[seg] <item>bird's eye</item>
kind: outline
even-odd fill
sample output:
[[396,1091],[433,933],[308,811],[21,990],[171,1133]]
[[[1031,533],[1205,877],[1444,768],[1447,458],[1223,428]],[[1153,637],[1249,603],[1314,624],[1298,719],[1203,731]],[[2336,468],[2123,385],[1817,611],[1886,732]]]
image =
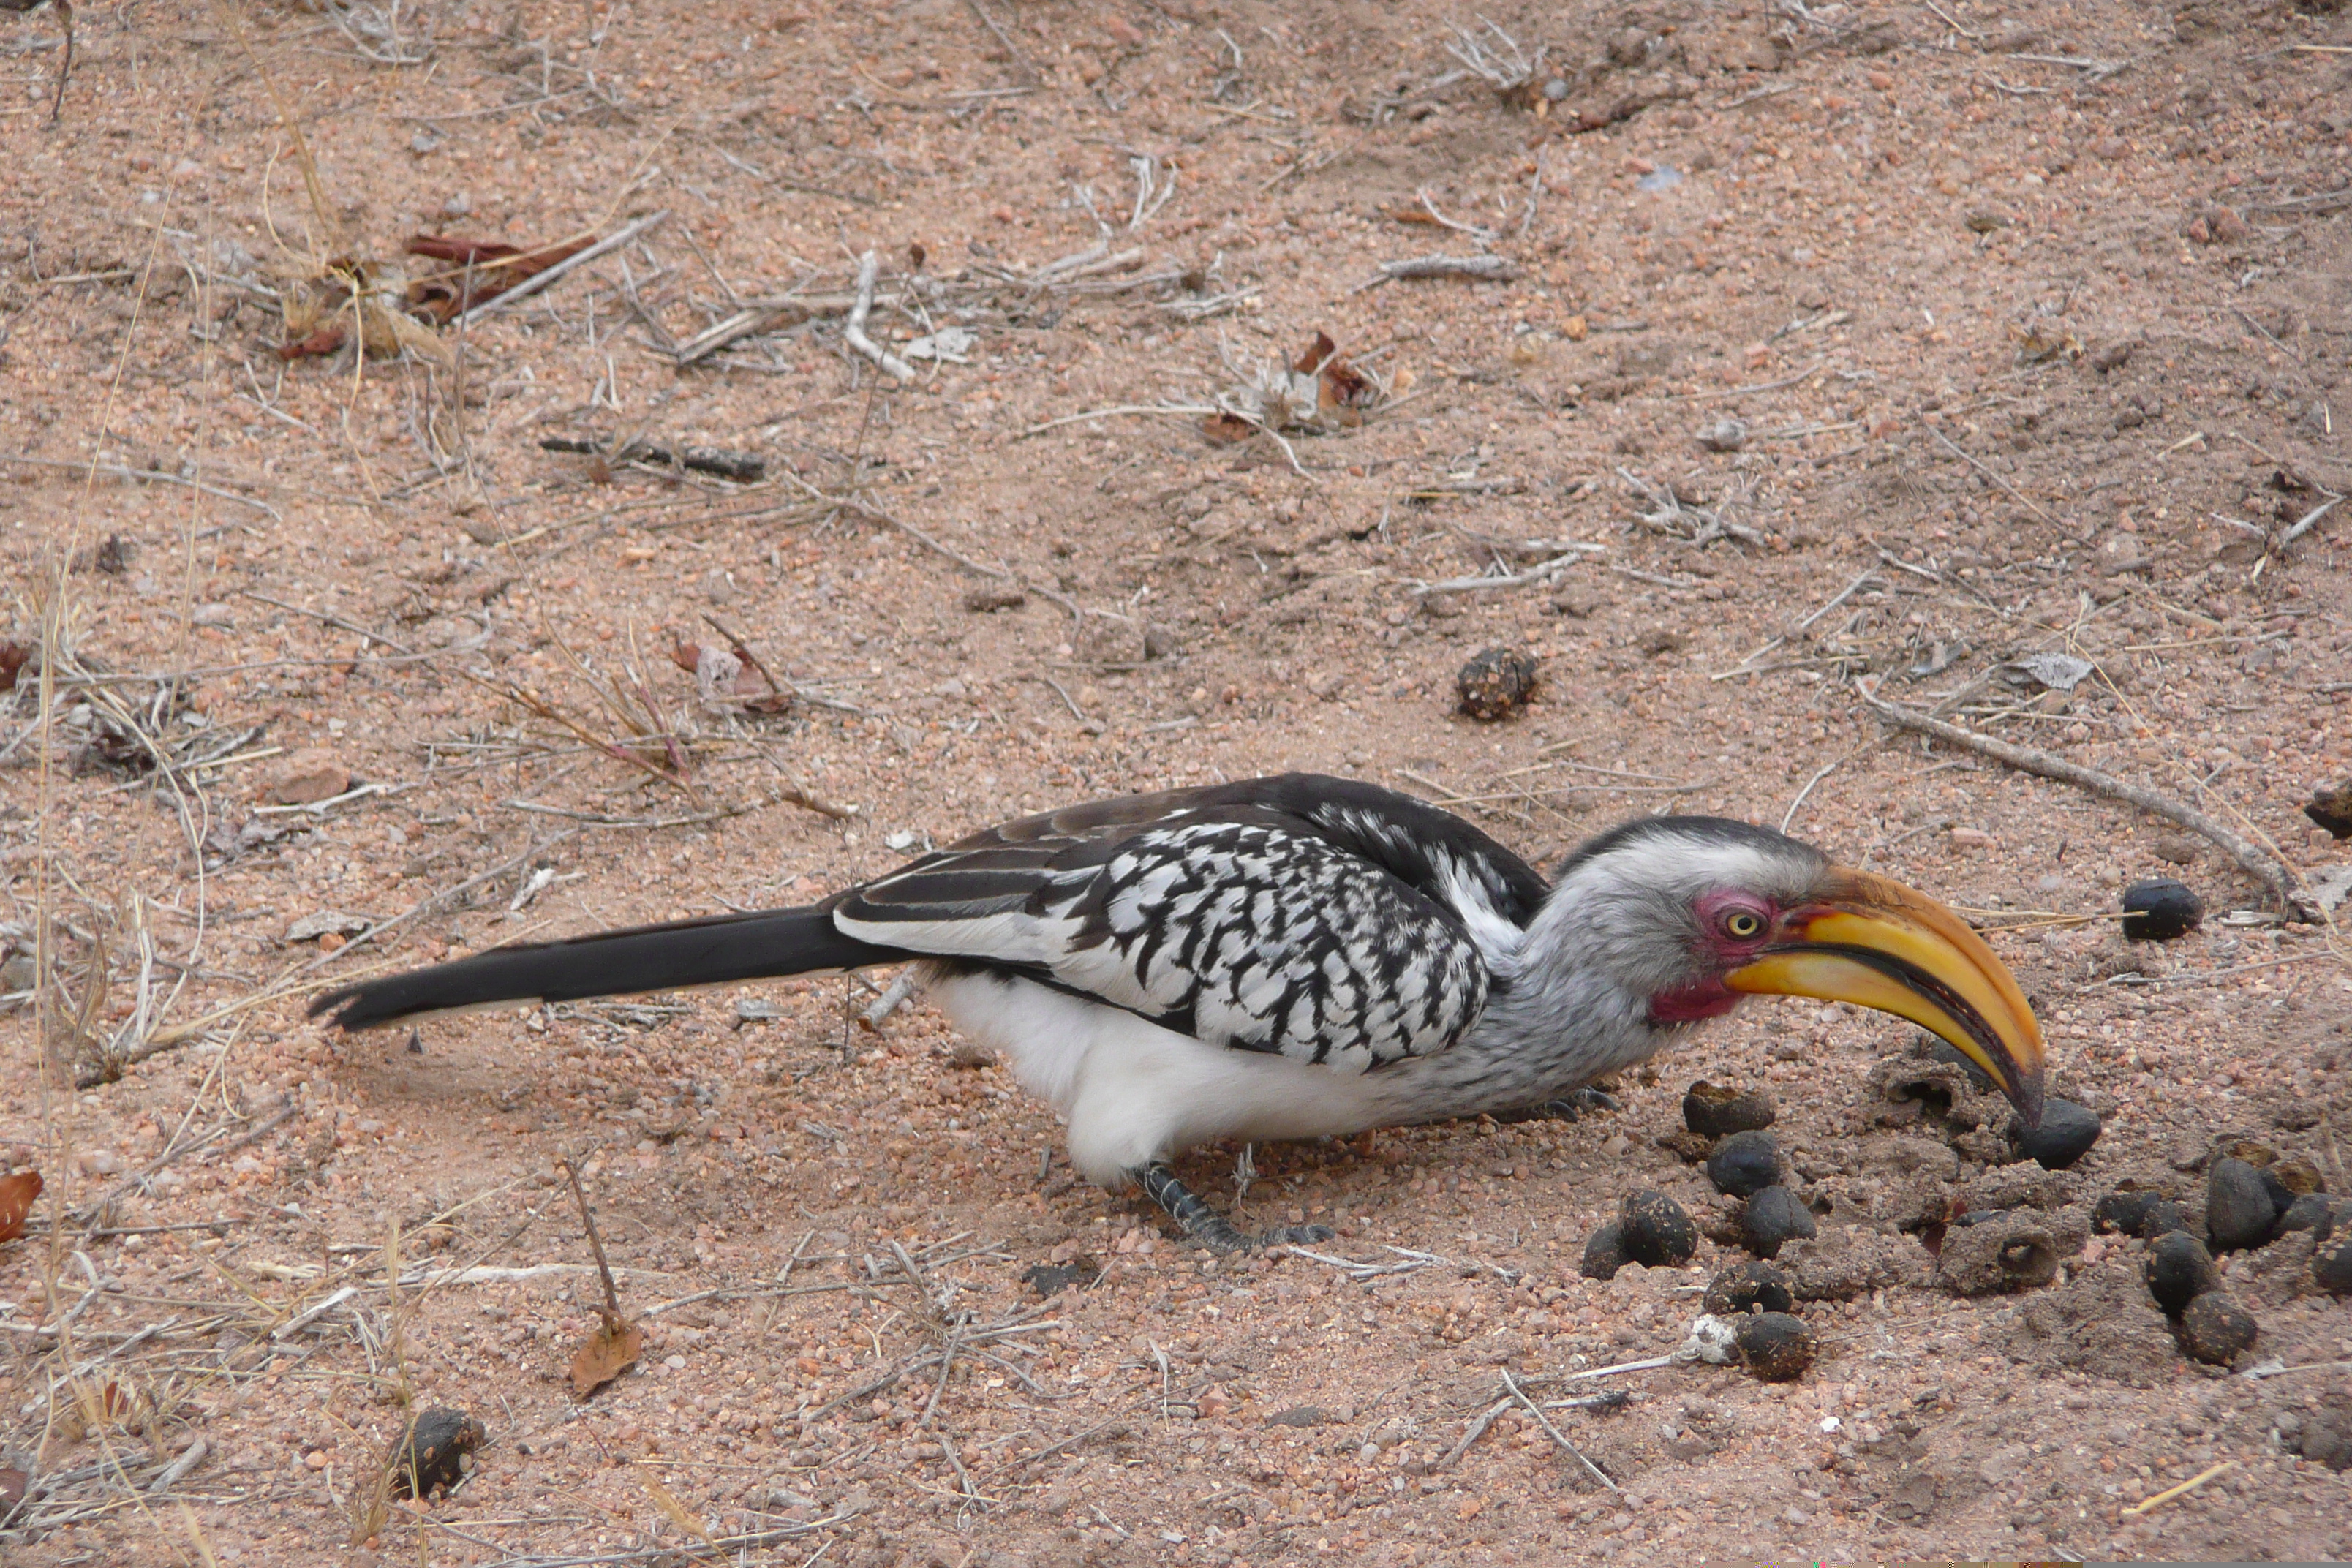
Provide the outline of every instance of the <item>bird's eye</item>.
[[1757,914],[1745,910],[1735,910],[1725,917],[1723,926],[1727,934],[1736,939],[1742,940],[1752,939],[1760,933],[1764,923]]

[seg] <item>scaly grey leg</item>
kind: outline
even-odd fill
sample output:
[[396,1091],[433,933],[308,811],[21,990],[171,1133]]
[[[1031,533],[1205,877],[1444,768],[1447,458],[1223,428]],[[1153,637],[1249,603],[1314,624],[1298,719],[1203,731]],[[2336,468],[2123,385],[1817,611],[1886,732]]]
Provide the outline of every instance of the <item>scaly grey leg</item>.
[[1281,1226],[1255,1237],[1246,1235],[1181,1183],[1166,1164],[1155,1163],[1130,1173],[1148,1197],[1163,1208],[1188,1235],[1198,1239],[1212,1251],[1223,1255],[1258,1249],[1266,1246],[1312,1243],[1331,1240],[1335,1234],[1328,1226]]

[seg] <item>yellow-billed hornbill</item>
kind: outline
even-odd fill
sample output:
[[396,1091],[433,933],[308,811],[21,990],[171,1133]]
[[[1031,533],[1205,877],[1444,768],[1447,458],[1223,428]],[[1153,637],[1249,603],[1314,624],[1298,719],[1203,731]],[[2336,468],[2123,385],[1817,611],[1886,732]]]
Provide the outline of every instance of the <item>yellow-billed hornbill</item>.
[[1187,1230],[1221,1251],[1254,1244],[1174,1179],[1166,1161],[1202,1141],[1298,1139],[1487,1113],[1562,1113],[1591,1080],[1649,1058],[1754,993],[1841,1000],[1901,1016],[1944,1037],[1993,1077],[2028,1124],[2039,1123],[2043,1068],[2042,1038],[2029,1005],[2000,959],[1950,910],[1892,880],[1832,865],[1816,849],[1769,829],[1712,816],[1637,818],[1578,847],[1551,881],[1462,818],[1354,780],[1294,774],[1075,805],[988,829],[813,906],[730,915],[502,949],[333,991],[312,1005],[348,1029],[381,1026],[425,1013],[633,993],[918,961],[930,995],[968,1035],[1007,1054],[1024,1085],[1061,1111],[1075,1167],[1105,1187],[1134,1179]]

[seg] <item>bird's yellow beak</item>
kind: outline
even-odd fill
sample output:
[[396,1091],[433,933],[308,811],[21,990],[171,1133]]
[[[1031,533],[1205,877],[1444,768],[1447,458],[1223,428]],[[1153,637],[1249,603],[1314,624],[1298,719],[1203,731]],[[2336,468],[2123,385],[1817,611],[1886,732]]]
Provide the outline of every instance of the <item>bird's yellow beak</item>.
[[1910,888],[1865,872],[1832,867],[1814,900],[1786,916],[1780,931],[1763,954],[1724,977],[1730,989],[1748,994],[1792,995],[1846,1002],[1906,1017],[1946,1040],[1990,1073],[2029,1127],[2040,1124],[2044,1073],[2044,1044],[2030,1005],[2006,966],[1953,910]]

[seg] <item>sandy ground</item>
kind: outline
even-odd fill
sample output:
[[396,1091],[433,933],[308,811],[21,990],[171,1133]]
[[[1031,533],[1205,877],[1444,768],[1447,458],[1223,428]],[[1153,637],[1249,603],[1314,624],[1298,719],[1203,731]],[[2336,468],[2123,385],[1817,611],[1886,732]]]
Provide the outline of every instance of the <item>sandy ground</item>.
[[[2352,770],[2345,514],[2291,530],[2351,484],[2352,24],[2327,4],[1621,5],[1456,11],[1432,5],[473,3],[230,8],[86,4],[60,126],[47,121],[60,26],[49,11],[0,18],[0,535],[24,679],[0,706],[7,991],[28,991],[44,900],[57,988],[0,1019],[0,1159],[47,1179],[26,1240],[0,1246],[0,1459],[34,1487],[0,1537],[21,1563],[677,1563],[998,1565],[2352,1555],[2347,1476],[2300,1454],[2352,1418],[2352,1325],[2292,1240],[2224,1259],[2262,1336],[2233,1373],[2185,1358],[2138,1283],[2142,1242],[2082,1234],[2086,1205],[2126,1181],[2201,1203],[2216,1146],[2240,1141],[2343,1192],[2352,971],[2216,849],[2142,812],[1882,728],[1860,689],[2190,798],[2315,876],[2347,859],[2298,807]],[[465,1018],[344,1040],[303,1021],[298,987],[522,937],[812,898],[1016,810],[1296,766],[1442,798],[1543,861],[1629,814],[1693,808],[1778,824],[1975,912],[2039,1004],[2060,1092],[2107,1118],[2074,1172],[2034,1180],[1999,1136],[1884,1097],[1913,1032],[1849,1008],[1759,1004],[1621,1085],[1622,1111],[1571,1125],[1444,1125],[1311,1147],[1197,1152],[1185,1171],[1252,1224],[1321,1219],[1376,1275],[1301,1257],[1207,1260],[1130,1195],[1072,1183],[1050,1117],[918,1003],[866,1026],[879,976]],[[1817,1241],[1819,1363],[1794,1384],[1689,1364],[1611,1378],[1628,1405],[1549,1415],[1607,1486],[1519,1413],[1448,1458],[1504,1384],[1669,1352],[1736,1247],[1708,1238],[1689,1268],[1580,1278],[1584,1241],[1629,1191],[1661,1188],[1717,1226],[1727,1206],[1667,1141],[1696,1077],[1768,1089]],[[531,298],[383,357],[280,356],[282,310],[331,260],[388,269],[416,232],[536,245],[667,216]],[[2051,1228],[2059,1278],[2023,1295],[1956,1295],[1920,1239],[1956,1204]],[[589,1399],[565,1379],[602,1297],[559,1155],[577,1156],[642,1358]],[[454,1494],[383,1500],[404,1405],[465,1408],[488,1432]],[[2191,883],[2212,918],[2179,943],[2129,947],[2105,920],[2124,881],[2160,872]],[[1373,384],[1370,407],[1269,408],[1259,388],[1325,331]],[[1534,704],[1499,723],[1454,712],[1457,668],[1498,645],[1540,661]],[[844,343],[845,294],[872,250],[882,346],[940,345],[903,381]],[[626,441],[756,455],[757,483],[625,458]],[[1376,280],[1385,261],[1501,257],[1507,277]],[[2071,694],[2013,672],[2037,651],[2090,661]],[[749,309],[752,331],[689,364],[677,347]],[[1272,419],[1282,441],[1200,415],[1221,399]],[[728,668],[720,624],[794,697]],[[1044,1298],[1024,1271],[1077,1259],[1077,1284]]]

